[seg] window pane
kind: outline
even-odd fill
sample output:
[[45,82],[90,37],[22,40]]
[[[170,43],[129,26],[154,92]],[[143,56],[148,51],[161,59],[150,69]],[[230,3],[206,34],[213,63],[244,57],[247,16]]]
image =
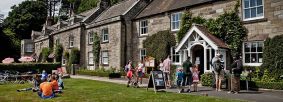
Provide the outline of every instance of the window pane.
[[103,58],[103,64],[108,64],[108,58]]
[[176,61],[177,63],[180,62],[180,56],[178,55],[176,55]]
[[257,5],[262,5],[262,0],[257,0]]
[[256,6],[256,0],[250,0],[250,7],[252,7]]
[[176,29],[179,29],[179,25],[180,26],[179,22],[180,21],[176,22]]
[[245,45],[245,51],[243,52],[250,52],[251,44],[252,43],[245,43],[244,47]]
[[245,0],[244,3],[244,8],[248,8],[249,6],[249,0]]
[[245,12],[245,18],[250,18],[250,9],[246,9],[244,10]]
[[257,63],[257,54],[256,53],[252,53],[251,56],[251,63]]
[[245,54],[245,63],[250,63],[250,54],[248,53],[249,54]]
[[263,43],[262,42],[258,42],[257,52],[262,52],[263,48]]
[[256,17],[257,11],[256,13],[256,8],[252,8],[251,11],[251,17]]
[[262,53],[258,53],[258,62],[261,63],[262,63],[262,58],[263,60],[262,56]]
[[252,42],[251,52],[256,52],[257,43],[255,41],[253,44]]
[[257,7],[257,16],[263,16],[263,6],[259,6],[261,7]]

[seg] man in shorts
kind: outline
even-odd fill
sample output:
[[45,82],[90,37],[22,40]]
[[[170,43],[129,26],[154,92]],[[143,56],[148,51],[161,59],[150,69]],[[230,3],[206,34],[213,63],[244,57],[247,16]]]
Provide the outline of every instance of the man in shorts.
[[216,90],[217,91],[221,91],[221,85],[222,71],[222,66],[221,68],[223,61],[221,59],[220,54],[216,54],[216,55],[212,60],[213,69],[212,69],[215,76]]

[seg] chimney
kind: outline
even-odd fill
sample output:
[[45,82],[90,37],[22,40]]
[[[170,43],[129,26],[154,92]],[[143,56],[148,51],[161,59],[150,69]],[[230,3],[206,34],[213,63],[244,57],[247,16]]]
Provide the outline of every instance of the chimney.
[[46,20],[45,26],[46,25],[47,26],[51,26],[53,23],[53,19],[52,18],[48,16]]
[[110,7],[111,3],[110,0],[101,0],[99,4],[100,7],[105,9],[109,7]]

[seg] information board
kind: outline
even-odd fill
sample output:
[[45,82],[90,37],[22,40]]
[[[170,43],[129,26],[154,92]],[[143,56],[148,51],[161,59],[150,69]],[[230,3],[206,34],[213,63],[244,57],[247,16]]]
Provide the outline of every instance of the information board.
[[165,89],[166,87],[165,88],[165,83],[164,76],[162,71],[151,71],[150,77],[149,80],[147,89],[150,88],[154,88],[154,90],[155,92],[160,89]]

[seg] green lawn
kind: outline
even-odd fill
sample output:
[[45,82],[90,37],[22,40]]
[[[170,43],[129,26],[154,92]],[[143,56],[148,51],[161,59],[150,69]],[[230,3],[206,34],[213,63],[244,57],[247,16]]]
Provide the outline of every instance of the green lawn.
[[155,94],[152,90],[146,92],[146,89],[138,88],[128,88],[124,85],[115,84],[111,83],[97,81],[78,79],[66,79],[64,81],[65,85],[65,89],[63,94],[59,95],[55,98],[51,99],[46,99],[44,100],[39,98],[36,93],[30,91],[28,92],[16,92],[16,88],[17,89],[25,88],[31,86],[27,84],[13,85],[0,85],[0,102],[30,102],[34,101],[36,102],[40,101],[55,102],[174,102],[191,102],[195,101],[200,102],[236,102],[236,100],[223,99],[219,98],[203,96],[199,96],[184,94],[171,93],[163,92],[159,92]]

